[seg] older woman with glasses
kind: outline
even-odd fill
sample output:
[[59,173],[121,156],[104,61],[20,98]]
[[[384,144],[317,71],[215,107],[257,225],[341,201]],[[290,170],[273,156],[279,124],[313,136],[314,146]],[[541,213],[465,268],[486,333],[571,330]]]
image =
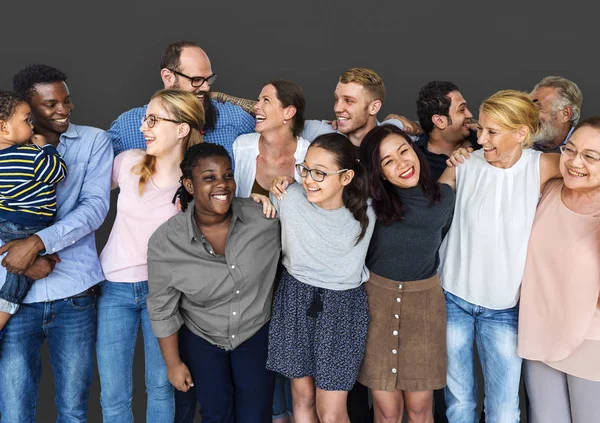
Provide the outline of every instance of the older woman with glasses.
[[521,373],[521,359],[516,352],[519,290],[523,274],[528,241],[540,193],[550,179],[560,177],[558,169],[559,154],[543,154],[530,149],[533,134],[539,129],[539,110],[526,93],[510,90],[497,92],[483,102],[479,110],[478,143],[482,146],[463,166],[447,168],[439,181],[448,183],[456,188],[456,202],[453,223],[440,248],[440,276],[446,297],[448,365],[447,384],[445,391],[449,423],[473,422],[478,420],[477,399],[473,344],[477,346],[484,376],[486,421],[497,423],[519,422],[520,416],[518,391]]
[[137,334],[141,330],[144,338],[145,376],[147,396],[147,421],[172,423],[175,412],[173,389],[167,377],[167,370],[156,338],[153,334],[146,305],[148,290],[147,247],[150,236],[163,223],[179,211],[172,201],[179,186],[180,171],[179,166],[185,152],[191,145],[202,143],[201,133],[204,122],[204,110],[198,98],[193,94],[177,90],[160,90],[152,97],[140,127],[146,141],[146,150],[131,150],[120,153],[114,160],[112,179],[113,188],[120,187],[117,205],[117,215],[107,243],[100,256],[101,265],[106,278],[98,302],[97,355],[101,386],[101,400],[104,422],[132,422],[132,370]]
[[300,183],[300,177],[294,169],[296,163],[303,161],[310,143],[306,140],[299,136],[304,126],[304,117],[305,101],[302,89],[292,82],[281,80],[266,83],[259,94],[258,101],[254,107],[256,118],[256,132],[239,136],[234,143],[233,149],[235,166],[236,196],[249,197],[251,193],[255,193],[267,196],[273,180],[277,177],[284,176]]
[[527,258],[521,292],[518,341],[518,354],[524,358],[524,375],[530,402],[530,419],[531,423],[550,422],[596,422],[600,421],[600,325],[600,117],[592,117],[581,122],[576,128],[566,145],[561,146],[560,170],[563,178],[547,184],[536,212],[528,247]]

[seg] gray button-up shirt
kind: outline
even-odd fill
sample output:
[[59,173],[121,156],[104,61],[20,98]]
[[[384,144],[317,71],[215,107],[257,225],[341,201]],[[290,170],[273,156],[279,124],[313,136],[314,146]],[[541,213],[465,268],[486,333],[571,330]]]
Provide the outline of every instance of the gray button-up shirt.
[[147,306],[154,334],[159,338],[164,338],[176,333],[183,323],[192,332],[213,344],[229,350],[235,348],[256,333],[270,318],[275,277],[281,250],[280,224],[278,219],[268,219],[262,215],[262,207],[250,199],[234,198],[232,205],[232,219],[226,243],[224,256],[218,255],[201,233],[193,218],[194,208],[193,203],[186,211],[171,218],[151,236],[148,247],[148,291]]

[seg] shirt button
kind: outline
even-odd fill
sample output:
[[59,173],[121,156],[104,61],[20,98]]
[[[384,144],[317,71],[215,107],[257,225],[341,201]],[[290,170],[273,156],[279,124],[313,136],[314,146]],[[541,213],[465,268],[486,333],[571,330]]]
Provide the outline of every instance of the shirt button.
[[237,313],[234,311],[232,314],[235,316]]
[[394,336],[397,336],[398,335],[398,331],[396,330],[394,330],[393,333]]
[[399,289],[402,289],[402,286],[404,285],[400,284],[398,286]]
[[74,240],[72,240],[72,244],[75,244],[76,241]]
[[55,252],[56,250],[56,248],[52,248],[52,251]]
[[398,303],[401,302],[401,298],[397,298],[396,300]]
[[399,319],[399,315],[397,314],[394,315],[395,319]]
[[237,289],[236,294],[239,294],[241,292],[238,290]]
[[235,338],[235,335],[232,335],[231,337],[232,339]]
[[392,368],[392,373],[396,374],[397,373],[397,369],[396,368]]
[[235,269],[235,265],[231,265],[231,268],[234,269]]
[[396,349],[392,349],[392,353],[395,354],[397,354],[397,350]]

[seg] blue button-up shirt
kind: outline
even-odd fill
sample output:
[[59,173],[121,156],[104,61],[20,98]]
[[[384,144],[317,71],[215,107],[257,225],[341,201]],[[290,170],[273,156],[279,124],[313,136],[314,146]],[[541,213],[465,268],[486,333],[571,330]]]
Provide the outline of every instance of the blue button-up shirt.
[[[57,214],[55,223],[37,233],[43,242],[47,253],[57,253],[61,260],[48,277],[35,281],[24,302],[31,303],[50,301],[68,297],[82,292],[104,279],[96,249],[95,232],[102,224],[107,214],[110,203],[110,188],[113,153],[111,141],[106,132],[96,128],[71,124],[65,133],[61,134],[57,149],[65,161],[69,175],[57,185]],[[0,286],[4,284],[6,277],[6,269],[0,265]]]
[[[214,128],[206,130],[203,139],[207,142],[214,143],[223,146],[228,152],[233,160],[233,143],[238,136],[244,134],[254,132],[255,124],[255,118],[238,106],[230,103],[222,103],[212,100],[212,103],[216,110],[217,114],[216,124]],[[140,130],[141,122],[146,113],[147,105],[132,109],[120,115],[112,124],[108,132],[109,135],[112,139],[114,154],[117,155],[123,151],[134,149],[146,149],[146,144],[143,133]]]

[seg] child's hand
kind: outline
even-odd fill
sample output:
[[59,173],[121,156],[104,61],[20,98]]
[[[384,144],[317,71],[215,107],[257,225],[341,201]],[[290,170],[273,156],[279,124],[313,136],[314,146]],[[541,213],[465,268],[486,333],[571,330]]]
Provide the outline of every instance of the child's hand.
[[252,193],[249,197],[258,203],[262,203],[263,209],[263,214],[268,218],[276,218],[276,210],[269,198],[265,196],[260,194]]
[[36,134],[32,136],[31,141],[34,144],[40,147],[41,147],[47,144],[47,142],[44,136],[39,134]]

